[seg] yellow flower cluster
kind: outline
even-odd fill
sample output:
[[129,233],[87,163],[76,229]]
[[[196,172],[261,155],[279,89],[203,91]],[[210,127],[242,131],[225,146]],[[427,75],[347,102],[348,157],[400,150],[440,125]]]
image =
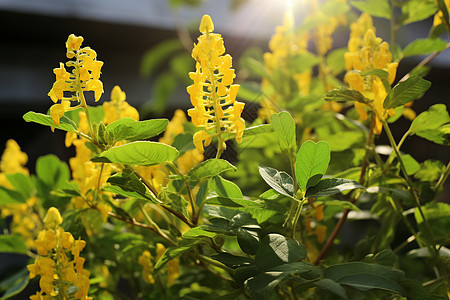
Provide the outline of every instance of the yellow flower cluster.
[[[153,264],[153,258],[151,254],[147,249],[142,254],[138,259],[139,264],[143,267],[142,275],[145,282],[149,284],[154,284],[155,280],[153,276],[154,269]],[[169,287],[173,285],[175,281],[179,276],[179,257],[171,260],[167,263],[167,272],[168,276],[167,279],[167,283]],[[156,256],[155,261],[158,261],[159,259],[164,253],[166,249],[164,245],[160,243],[156,243]]]
[[137,121],[139,120],[139,114],[137,110],[129,104],[126,100],[126,95],[124,91],[122,91],[120,87],[116,85],[112,90],[111,95],[111,101],[105,101],[103,104],[103,109],[105,113],[104,117],[103,122],[106,125],[125,117],[131,118]]
[[[99,79],[103,62],[96,60],[97,55],[95,51],[89,47],[80,48],[83,41],[83,37],[78,37],[72,34],[68,38],[66,45],[67,51],[66,56],[70,59],[74,58],[74,60],[69,60],[66,64],[60,63],[60,67],[53,70],[56,76],[56,80],[48,94],[55,104],[50,109],[50,114],[56,126],[59,125],[60,120],[66,111],[70,111],[79,107],[86,107],[86,102],[84,96],[84,91],[93,91],[95,96],[95,101],[99,100],[103,92],[103,84]],[[73,68],[70,73],[66,71],[65,67]],[[76,102],[78,105],[70,107],[72,101]],[[64,97],[64,92],[70,93],[69,97]],[[61,101],[60,104],[56,102]]]
[[[88,300],[93,298],[87,296],[90,284],[89,279],[90,272],[84,269],[83,266],[85,259],[80,256],[80,252],[84,249],[86,242],[80,239],[75,240],[70,232],[65,232],[63,228],[59,226],[63,220],[59,212],[55,207],[51,207],[48,211],[44,219],[45,229],[40,232],[36,241],[36,247],[39,255],[33,264],[27,266],[30,273],[30,279],[40,274],[40,279],[39,283],[41,290],[29,298],[32,300],[53,299],[55,296],[59,299],[75,299]],[[69,257],[73,257],[73,259],[69,261]]]
[[[10,228],[12,233],[19,234],[24,240],[28,248],[32,249],[36,246],[34,241],[42,225],[39,216],[34,212],[33,207],[36,204],[37,198],[32,196],[26,203],[14,204],[6,204],[1,206],[1,215],[3,218],[12,217]],[[9,139],[6,144],[6,147],[2,155],[0,163],[0,186],[7,188],[13,188],[8,180],[6,175],[20,173],[27,175],[29,174],[28,169],[24,167],[28,159],[27,154],[21,151],[20,147],[15,140]]]
[[[433,26],[435,27],[443,23],[444,18],[443,14],[441,10],[439,10],[438,13],[435,14],[433,21]],[[450,0],[444,0],[445,6],[446,4],[447,9],[450,8]]]
[[[193,108],[187,111],[194,125],[206,129],[197,132],[194,136],[194,143],[197,149],[202,153],[204,152],[203,141],[207,147],[210,143],[213,136],[217,136],[221,139],[221,134],[225,132],[236,134],[236,140],[240,143],[245,127],[245,121],[240,117],[245,104],[235,100],[239,87],[237,84],[232,84],[235,76],[234,70],[232,68],[232,57],[229,55],[223,55],[225,51],[223,40],[220,34],[212,33],[214,26],[210,16],[204,14],[199,29],[202,34],[198,39],[198,43],[193,47],[192,56],[196,61],[196,72],[189,73],[190,77],[195,83],[187,88]],[[206,131],[215,131],[211,134]]]
[[302,95],[308,95],[311,81],[311,71],[309,70],[299,73],[292,69],[292,60],[298,55],[307,52],[308,41],[309,37],[308,33],[299,34],[295,32],[295,23],[292,11],[287,11],[284,16],[283,25],[276,27],[276,31],[269,41],[269,48],[271,52],[266,52],[263,57],[264,61],[264,65],[269,78],[265,77],[262,81],[262,86],[269,98],[261,101],[261,108],[258,113],[259,117],[264,120],[269,120],[271,115],[278,111],[276,107],[291,99],[293,95],[289,84],[274,85],[274,82],[280,81],[284,83],[292,79],[297,85],[298,93]]
[[[387,42],[383,42],[381,38],[376,37],[372,19],[370,15],[363,13],[357,21],[351,25],[351,32],[348,44],[348,52],[345,53],[345,60],[347,72],[343,80],[348,83],[351,89],[359,91],[368,99],[373,100],[373,106],[377,114],[385,118],[389,115],[394,115],[393,109],[386,110],[382,107],[387,93],[382,81],[378,76],[374,75],[361,76],[360,72],[380,69],[388,72],[388,81],[391,85],[395,79],[398,63],[392,62],[392,56]],[[367,113],[365,108],[369,107],[362,103],[356,102],[355,107],[363,121],[367,119]],[[380,119],[376,118],[375,121],[374,134],[380,134],[382,130],[382,124]]]

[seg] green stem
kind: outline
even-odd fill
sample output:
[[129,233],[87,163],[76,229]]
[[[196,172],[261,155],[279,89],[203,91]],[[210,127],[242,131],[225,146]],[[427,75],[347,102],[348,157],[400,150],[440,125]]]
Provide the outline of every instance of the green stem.
[[447,179],[449,177],[450,173],[450,161],[447,165],[445,170],[441,175],[439,179],[434,188],[434,190],[436,193],[439,189]]
[[170,238],[166,233],[162,231],[160,227],[155,223],[145,210],[142,205],[139,205],[139,207],[145,218],[150,224],[152,226],[153,226],[156,232],[167,241],[174,246],[175,246],[178,244]]
[[302,197],[302,201],[299,203],[297,203],[297,208],[295,212],[294,217],[291,222],[292,223],[291,234],[291,238],[294,239],[295,239],[295,233],[299,217],[300,217],[301,211],[305,202],[307,202],[307,199],[303,198]]
[[415,201],[416,206],[422,218],[429,237],[431,241],[432,245],[429,245],[430,251],[436,260],[439,256],[439,252],[436,248],[436,244],[432,230],[425,216],[421,207],[420,199],[415,191],[411,180],[406,171],[406,169],[399,150],[388,124],[384,118],[378,112],[373,106],[372,108],[377,114],[377,116],[381,121],[385,130],[391,145],[393,148],[398,160],[400,164],[401,169],[405,179],[408,185],[408,188]]
[[220,262],[210,258],[210,257],[200,254],[198,256],[200,260],[209,264],[220,268],[226,271],[230,274],[234,274],[234,270]]
[[182,176],[186,187],[187,193],[188,198],[191,206],[192,211],[192,215],[191,219],[194,224],[196,224],[196,220],[198,219],[196,216],[196,211],[193,198],[192,192],[188,181],[179,170],[176,166],[176,165],[171,162],[169,162],[167,163],[175,174],[178,175]]

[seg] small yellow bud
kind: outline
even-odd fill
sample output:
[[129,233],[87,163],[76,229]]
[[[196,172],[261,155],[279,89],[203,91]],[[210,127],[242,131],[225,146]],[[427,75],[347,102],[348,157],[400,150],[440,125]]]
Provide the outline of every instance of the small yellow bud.
[[116,102],[121,102],[125,100],[126,99],[126,95],[124,91],[122,91],[120,87],[117,85],[115,86],[114,86],[111,92],[111,101]]
[[204,34],[208,32],[210,32],[214,31],[214,25],[210,16],[208,15],[204,15],[202,18],[199,28],[199,31]]
[[46,225],[50,227],[53,227],[61,224],[63,220],[60,213],[57,208],[53,207],[51,207],[48,211],[44,219],[45,226]]
[[75,50],[75,51],[79,50],[84,38],[80,36],[76,36],[73,34],[71,34],[66,42],[66,47],[69,52]]

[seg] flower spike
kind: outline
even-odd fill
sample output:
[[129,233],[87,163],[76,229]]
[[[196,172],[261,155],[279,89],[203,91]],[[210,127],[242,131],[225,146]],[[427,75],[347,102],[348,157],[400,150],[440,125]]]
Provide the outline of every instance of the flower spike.
[[[48,95],[55,104],[50,108],[50,113],[55,125],[59,125],[60,120],[66,111],[74,110],[79,107],[86,107],[86,103],[83,92],[88,91],[94,91],[95,101],[99,100],[103,92],[103,84],[99,79],[103,62],[96,60],[97,55],[95,51],[88,47],[80,48],[84,39],[71,33],[66,42],[66,46],[67,50],[66,54],[67,58],[75,60],[70,60],[64,64],[60,62],[60,67],[53,70],[56,76],[56,80],[48,94]],[[64,91],[71,96],[64,97]],[[69,73],[65,67],[72,69]],[[71,106],[73,101],[78,105]]]
[[198,30],[203,34],[198,38],[198,42],[194,47],[192,51],[192,57],[197,61],[196,66],[196,72],[189,73],[190,77],[194,82],[191,86],[187,87],[187,91],[190,95],[190,99],[194,108],[188,110],[188,114],[191,118],[192,122],[195,126],[205,128],[194,135],[194,144],[202,154],[204,151],[203,145],[207,146],[211,141],[213,136],[217,136],[219,143],[217,157],[225,150],[225,142],[222,134],[226,133],[235,134],[237,142],[240,142],[245,128],[245,123],[241,116],[242,111],[244,107],[244,103],[236,101],[236,96],[240,85],[232,84],[235,77],[234,69],[232,69],[232,58],[229,54],[223,55],[225,51],[223,40],[220,34],[212,33],[214,29],[214,25],[209,15],[204,15]]

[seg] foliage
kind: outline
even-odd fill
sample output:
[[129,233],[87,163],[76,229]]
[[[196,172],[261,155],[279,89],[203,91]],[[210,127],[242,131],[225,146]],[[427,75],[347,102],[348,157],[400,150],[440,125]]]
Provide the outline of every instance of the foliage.
[[[298,27],[290,9],[269,43],[270,52],[264,53],[254,49],[243,55],[239,64],[248,76],[241,86],[232,83],[236,75],[220,34],[215,33],[212,19],[206,14],[200,24],[200,35],[192,53],[196,66],[189,76],[193,83],[187,88],[193,108],[188,111],[191,121],[178,109],[170,121],[166,119],[139,120],[139,112],[126,101],[126,94],[117,86],[111,91],[111,100],[95,107],[89,106],[83,94],[94,91],[96,102],[104,94],[99,72],[102,65],[93,49],[81,46],[84,39],[71,34],[66,43],[68,61],[54,70],[56,81],[48,95],[55,103],[47,114],[27,112],[23,120],[66,131],[66,147],[75,146],[75,155],[66,163],[51,155],[39,157],[34,175],[25,168],[27,157],[14,140],[8,141],[0,163],[0,207],[6,234],[0,236],[0,252],[29,257],[29,267],[12,271],[0,283],[3,300],[15,296],[38,277],[40,290],[32,299],[449,299],[449,203],[437,201],[450,172],[450,164],[432,159],[419,162],[402,147],[408,137],[417,136],[443,147],[450,146],[450,117],[445,104],[436,104],[417,115],[411,108],[412,102],[426,96],[431,84],[416,68],[402,78],[397,78],[397,68],[404,58],[419,55],[429,55],[418,67],[422,67],[449,45],[437,34],[450,28],[446,1],[350,1],[330,0],[321,2],[311,1],[307,18]],[[433,17],[434,21],[429,37],[412,41],[402,49],[394,39],[400,26]],[[143,72],[149,75],[172,53],[180,50],[180,44],[171,41],[148,53],[144,59]],[[377,36],[372,17],[389,19],[392,25],[390,45]],[[347,25],[350,29],[348,47],[332,50],[334,30]],[[402,115],[411,124],[398,142],[390,129]],[[259,102],[258,118],[250,123],[240,116],[250,102]],[[182,57],[171,62],[178,73],[188,65]],[[345,222],[351,236],[338,234]],[[225,159],[233,149],[238,154],[235,161]],[[382,145],[380,135],[386,136],[390,145]]]

